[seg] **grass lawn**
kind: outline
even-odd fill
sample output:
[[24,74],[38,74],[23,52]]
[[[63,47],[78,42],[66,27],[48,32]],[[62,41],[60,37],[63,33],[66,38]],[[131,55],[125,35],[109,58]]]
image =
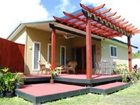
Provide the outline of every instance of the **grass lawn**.
[[[69,98],[56,101],[42,104],[45,105],[140,105],[140,82],[137,83],[128,88],[123,90],[110,95],[102,96],[104,95],[89,94],[73,97]],[[31,103],[20,98],[16,97],[12,98],[0,98],[0,105],[32,105]]]

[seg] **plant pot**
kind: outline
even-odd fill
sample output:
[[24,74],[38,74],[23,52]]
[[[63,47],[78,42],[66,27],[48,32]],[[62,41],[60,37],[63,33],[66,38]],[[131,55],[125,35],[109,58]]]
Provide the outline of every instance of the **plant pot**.
[[14,91],[6,91],[5,94],[5,96],[10,98],[11,97],[15,96]]
[[50,79],[50,83],[53,84],[54,83],[54,79]]
[[4,91],[0,91],[0,98],[3,98],[4,96]]

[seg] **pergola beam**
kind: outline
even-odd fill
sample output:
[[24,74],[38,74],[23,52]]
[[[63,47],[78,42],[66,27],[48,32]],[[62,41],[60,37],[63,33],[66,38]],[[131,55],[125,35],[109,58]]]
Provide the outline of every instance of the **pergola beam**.
[[[83,10],[82,9],[83,14],[87,17],[93,19],[93,20],[98,22],[105,26],[110,28],[114,30],[119,32],[120,33],[121,31],[120,32],[118,28],[113,28],[116,27],[109,22],[104,19],[105,20],[100,19],[102,18],[92,14],[89,14],[87,11]],[[121,33],[121,34],[125,34],[123,33]]]
[[[88,12],[88,14],[92,14],[92,15],[95,15],[93,17],[96,17],[97,19],[100,20],[99,22],[101,23],[104,23],[102,22],[104,18],[106,22],[107,21],[107,23],[108,23],[106,26],[111,28],[116,26],[119,27],[119,29],[123,29],[123,27],[119,26],[117,22],[112,21],[112,19],[110,19],[109,17],[101,15],[103,15],[97,12],[94,12],[94,14],[92,13],[91,9],[89,7],[85,6],[85,5],[81,4],[81,7]],[[128,32],[128,30],[125,30],[125,29],[123,31],[120,31],[120,32],[124,32],[122,34],[126,34],[127,36],[130,35],[130,32]],[[108,25],[108,24],[110,24]],[[100,19],[101,18],[101,19]],[[96,20],[96,19],[95,19]],[[122,21],[122,20],[121,20]]]
[[[86,23],[85,19],[77,17],[73,15],[66,12],[63,12],[65,16],[67,16],[71,18],[73,18],[79,20],[84,22],[82,23]],[[102,30],[100,26],[99,28],[96,24],[92,24],[91,22],[91,25],[96,27],[100,30],[105,31],[103,32],[109,31],[104,28],[106,31]],[[113,33],[112,32],[112,31],[111,30],[110,34],[115,34]],[[69,23],[68,21],[67,23]],[[99,34],[101,34],[100,32]],[[76,25],[75,24],[75,26],[76,26]],[[103,26],[103,25],[102,24],[102,26]],[[80,26],[79,25],[79,27],[80,27]],[[93,33],[94,33],[94,32],[93,31]],[[95,31],[95,33],[96,33],[96,32]],[[102,32],[102,34],[103,34],[103,33]]]

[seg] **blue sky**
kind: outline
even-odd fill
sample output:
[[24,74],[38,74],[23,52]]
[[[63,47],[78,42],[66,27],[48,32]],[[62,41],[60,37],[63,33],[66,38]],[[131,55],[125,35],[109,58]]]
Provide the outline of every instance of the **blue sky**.
[[48,0],[41,0],[41,5],[42,5],[49,11],[49,15],[51,19],[53,15],[54,16],[63,16],[63,11],[72,12],[77,10],[80,9],[80,5],[78,4],[82,1],[80,0],[51,0],[51,2],[48,2]]
[[[112,8],[111,12],[116,12],[117,10],[117,15],[122,15],[122,19],[123,17],[131,23],[135,25],[136,27],[140,28],[140,18],[139,20],[140,14],[137,13],[137,10],[140,10],[140,5],[139,7],[140,1],[138,0],[0,0],[0,18],[1,16],[0,23],[0,37],[7,38],[14,29],[21,23],[27,22],[44,21],[48,20],[53,19],[52,16],[56,16],[60,17],[63,15],[63,11],[70,12],[76,11],[76,10],[80,9],[79,3],[81,2],[84,4],[88,5],[92,5],[96,3],[98,5],[105,3],[107,8]],[[138,46],[139,48],[140,44],[140,34],[132,38],[132,44]],[[118,39],[123,41],[126,42],[126,37],[120,37],[122,38],[118,38]],[[127,2],[127,6],[126,4]]]

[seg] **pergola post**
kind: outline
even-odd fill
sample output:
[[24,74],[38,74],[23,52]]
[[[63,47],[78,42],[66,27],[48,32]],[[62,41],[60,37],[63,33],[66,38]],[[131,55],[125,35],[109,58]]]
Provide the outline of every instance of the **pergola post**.
[[86,31],[86,75],[87,79],[91,79],[92,77],[92,49],[91,36],[91,25],[90,20],[91,19],[87,18]]
[[54,28],[52,28],[51,41],[51,69],[55,69],[56,67],[56,33]]
[[132,70],[132,54],[131,41],[131,36],[128,36],[128,62],[129,72],[133,71]]

